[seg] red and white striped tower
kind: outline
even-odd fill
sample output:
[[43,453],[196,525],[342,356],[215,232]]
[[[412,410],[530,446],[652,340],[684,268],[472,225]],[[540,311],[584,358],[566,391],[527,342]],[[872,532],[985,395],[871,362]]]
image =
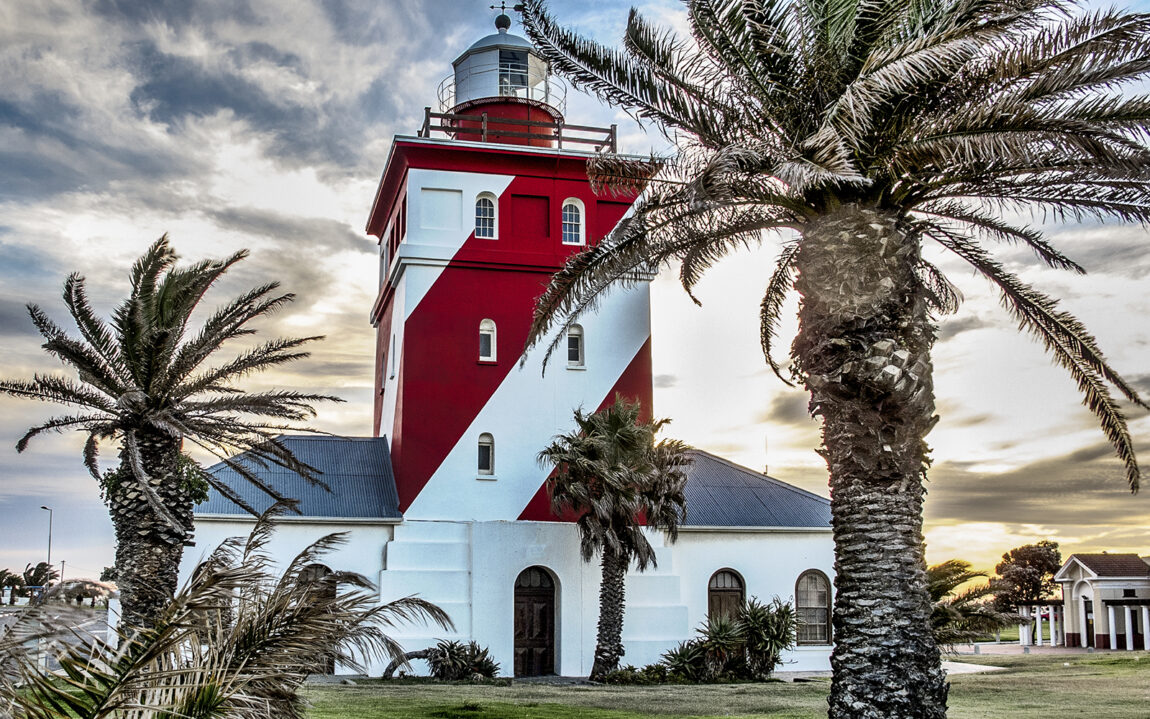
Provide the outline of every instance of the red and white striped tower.
[[567,125],[564,121],[565,90],[527,40],[507,32],[511,20],[502,14],[496,21],[497,32],[476,42],[454,61],[454,73],[440,86],[441,113],[428,111],[418,137],[396,137],[377,192],[366,231],[380,239],[380,289],[370,318],[377,331],[375,434],[387,435],[404,519],[483,521],[552,519],[543,485],[547,474],[535,457],[555,433],[571,429],[574,408],[595,409],[609,403],[617,392],[651,406],[652,388],[648,284],[617,289],[568,336],[543,375],[541,349],[520,361],[536,297],[568,257],[603,238],[629,209],[630,200],[593,193],[585,172],[589,153],[615,149],[615,129]]

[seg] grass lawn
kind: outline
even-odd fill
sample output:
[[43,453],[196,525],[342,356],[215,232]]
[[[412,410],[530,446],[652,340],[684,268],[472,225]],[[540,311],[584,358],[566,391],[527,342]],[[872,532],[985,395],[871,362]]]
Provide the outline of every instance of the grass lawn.
[[[733,716],[808,719],[824,717],[829,680],[813,682],[699,686],[674,685],[649,687],[551,686],[520,683],[506,686],[456,684],[363,682],[356,686],[308,686],[303,694],[312,704],[308,719],[632,719],[655,716],[667,719]],[[1150,655],[1144,652],[1117,655],[1015,656],[961,657],[963,661],[1007,667],[1003,671],[952,677],[949,719],[1046,719],[1052,716],[1088,716],[1092,719],[1132,719],[1150,717]]]

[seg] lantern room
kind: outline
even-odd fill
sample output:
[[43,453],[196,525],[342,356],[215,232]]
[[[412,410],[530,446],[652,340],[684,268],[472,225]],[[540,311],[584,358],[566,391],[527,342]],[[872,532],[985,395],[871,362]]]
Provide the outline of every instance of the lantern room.
[[497,32],[486,36],[474,43],[453,62],[454,73],[440,84],[439,98],[442,111],[460,112],[480,104],[532,105],[544,110],[555,120],[561,120],[566,98],[566,85],[550,74],[548,63],[538,53],[528,40],[508,32],[512,21],[506,14],[500,14],[495,21]]
[[[444,79],[439,86],[439,113],[433,113],[428,107],[422,136],[433,130],[440,130],[457,139],[473,141],[542,147],[562,146],[563,141],[592,144],[597,149],[609,147],[614,150],[613,137],[596,139],[567,135],[563,133],[567,85],[551,74],[548,63],[527,39],[510,33],[511,18],[502,13],[495,20],[496,32],[476,41],[453,62],[453,74]],[[577,132],[601,128],[574,128]],[[432,125],[435,120],[443,120],[443,125]]]

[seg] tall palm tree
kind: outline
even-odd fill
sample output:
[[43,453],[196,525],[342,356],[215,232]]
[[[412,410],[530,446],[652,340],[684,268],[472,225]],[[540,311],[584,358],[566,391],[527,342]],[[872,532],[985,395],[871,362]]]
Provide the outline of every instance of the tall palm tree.
[[[205,364],[227,341],[255,334],[247,323],[287,305],[295,296],[277,293],[279,283],[271,282],[251,289],[215,310],[195,332],[188,323],[206,291],[230,268],[249,254],[244,249],[223,260],[207,260],[177,268],[177,257],[165,234],[136,262],[131,271],[131,294],[115,309],[110,324],[98,317],[87,300],[84,277],[72,273],[64,284],[64,301],[80,333],[80,339],[68,335],[36,305],[27,306],[32,320],[45,339],[44,350],[78,372],[79,382],[55,374],[38,374],[30,381],[0,380],[0,393],[78,407],[77,414],[55,417],[31,429],[16,443],[22,453],[32,438],[47,431],[77,430],[86,434],[83,463],[100,484],[118,539],[115,563],[126,623],[147,627],[174,594],[183,546],[193,537],[192,508],[211,486],[253,514],[255,510],[183,452],[185,441],[211,453],[277,501],[288,501],[230,456],[237,451],[292,469],[316,483],[316,472],[275,441],[276,434],[302,429],[290,423],[315,415],[310,404],[338,398],[292,391],[244,392],[233,383],[248,374],[309,356],[298,348],[321,337],[276,339],[251,347],[213,367]],[[120,466],[101,477],[97,464],[99,442],[118,441]]]
[[686,444],[669,438],[655,442],[655,436],[670,420],[643,420],[640,404],[616,395],[614,404],[590,415],[576,409],[574,431],[554,437],[552,443],[538,454],[540,465],[555,468],[547,483],[553,513],[577,515],[581,554],[587,563],[599,553],[602,573],[596,647],[590,679],[599,680],[616,667],[624,652],[621,639],[625,604],[625,575],[632,560],[640,571],[657,564],[655,552],[646,538],[643,526],[665,532],[671,542],[676,540],[679,525],[686,516],[685,468],[690,462]]
[[1051,267],[1084,271],[1034,230],[1000,216],[1003,209],[1037,210],[1057,217],[1150,221],[1150,152],[1145,144],[1150,98],[1119,94],[1150,71],[1150,17],[1111,10],[1083,15],[1061,0],[686,0],[692,38],[680,39],[631,12],[621,51],[601,46],[558,26],[538,0],[525,0],[525,27],[539,49],[573,84],[654,123],[677,145],[674,156],[643,161],[605,154],[588,163],[593,183],[602,191],[642,193],[631,215],[600,243],[571,258],[538,301],[528,347],[573,322],[612,283],[640,281],[653,268],[676,261],[688,293],[706,269],[734,249],[761,243],[765,230],[789,231],[761,303],[761,340],[768,364],[787,382],[771,353],[784,297],[794,288],[800,297],[798,334],[791,347],[791,377],[810,391],[810,412],[822,420],[822,453],[829,467],[836,560],[831,717],[944,717],[947,689],[930,625],[920,517],[929,452],[925,437],[936,422],[930,353],[936,334],[935,313],[953,312],[960,298],[946,277],[921,254],[928,240],[968,262],[1001,292],[1005,307],[1070,373],[1124,463],[1130,488],[1138,489],[1139,472],[1125,418],[1109,387],[1140,407],[1147,406],[1108,364],[1084,326],[993,258],[985,243],[1022,244]]
[[959,591],[960,587],[974,580],[988,577],[988,573],[974,570],[968,561],[955,559],[927,567],[928,590],[932,601],[931,623],[936,641],[940,647],[952,647],[956,644],[973,642],[995,633],[1017,621],[1017,614],[998,611],[994,606],[995,587],[989,582],[969,587]]

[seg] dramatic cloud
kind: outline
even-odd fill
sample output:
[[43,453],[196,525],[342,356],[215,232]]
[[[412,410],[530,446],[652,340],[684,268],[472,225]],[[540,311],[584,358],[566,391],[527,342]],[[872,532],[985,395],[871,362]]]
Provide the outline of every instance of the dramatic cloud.
[[772,425],[798,425],[807,428],[813,421],[808,411],[809,397],[805,392],[781,391],[772,398],[769,408],[758,416],[758,421],[768,423]]

